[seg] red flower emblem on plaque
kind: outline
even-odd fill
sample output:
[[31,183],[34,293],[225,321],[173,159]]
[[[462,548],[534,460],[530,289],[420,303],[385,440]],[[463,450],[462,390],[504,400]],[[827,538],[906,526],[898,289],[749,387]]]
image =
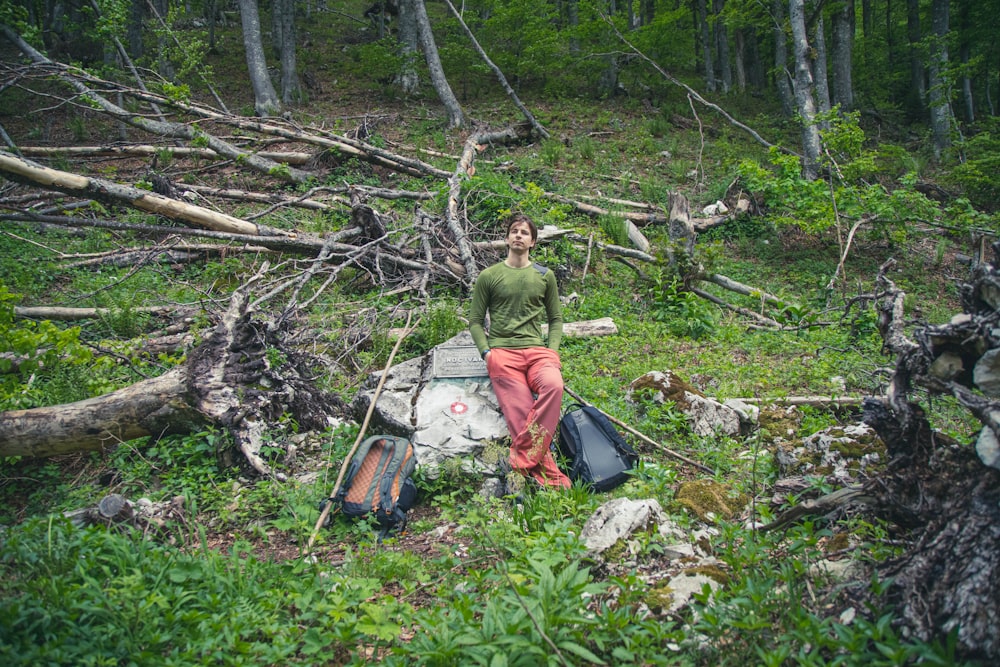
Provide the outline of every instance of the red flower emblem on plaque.
[[457,402],[452,403],[450,407],[452,413],[457,414],[463,414],[468,410],[468,406],[464,403],[459,401],[455,401]]

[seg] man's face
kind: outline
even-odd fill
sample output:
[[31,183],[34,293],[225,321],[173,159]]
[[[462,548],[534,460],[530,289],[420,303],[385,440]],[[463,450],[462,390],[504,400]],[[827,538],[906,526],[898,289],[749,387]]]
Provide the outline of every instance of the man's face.
[[507,241],[508,245],[513,248],[517,248],[529,250],[534,246],[535,242],[532,238],[531,230],[528,224],[519,222],[512,225],[508,232]]

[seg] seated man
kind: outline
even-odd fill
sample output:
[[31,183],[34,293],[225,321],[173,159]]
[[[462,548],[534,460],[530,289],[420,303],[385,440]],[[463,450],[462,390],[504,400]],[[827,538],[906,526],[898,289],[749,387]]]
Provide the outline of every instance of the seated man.
[[[562,315],[555,273],[531,261],[530,251],[537,241],[537,227],[529,217],[519,212],[508,217],[506,239],[508,254],[505,260],[485,269],[479,276],[474,286],[470,314],[470,331],[477,347],[485,360],[494,391],[510,433],[510,463],[513,469],[545,486],[568,488],[572,482],[559,469],[549,448],[560,418],[563,387],[558,349],[562,334]],[[542,322],[549,324],[547,342],[542,333]],[[489,313],[489,332],[484,326]]]

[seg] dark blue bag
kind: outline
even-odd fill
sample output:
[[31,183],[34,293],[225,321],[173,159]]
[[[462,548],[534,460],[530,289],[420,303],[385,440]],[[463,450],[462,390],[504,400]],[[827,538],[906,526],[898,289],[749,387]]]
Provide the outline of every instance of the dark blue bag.
[[638,460],[638,456],[634,450],[616,430],[606,415],[593,406],[578,404],[569,405],[559,422],[558,450],[571,464],[569,475],[571,479],[585,483],[594,491],[607,491],[615,488],[628,480],[628,474]]

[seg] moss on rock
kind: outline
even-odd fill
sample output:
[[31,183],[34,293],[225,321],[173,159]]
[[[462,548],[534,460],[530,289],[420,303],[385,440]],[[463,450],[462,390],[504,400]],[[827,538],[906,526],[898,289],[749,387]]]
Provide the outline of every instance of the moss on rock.
[[733,496],[730,487],[711,480],[695,480],[682,483],[678,488],[675,498],[677,502],[691,511],[700,519],[704,521],[711,521],[711,515],[729,520],[745,505],[746,501],[743,496]]

